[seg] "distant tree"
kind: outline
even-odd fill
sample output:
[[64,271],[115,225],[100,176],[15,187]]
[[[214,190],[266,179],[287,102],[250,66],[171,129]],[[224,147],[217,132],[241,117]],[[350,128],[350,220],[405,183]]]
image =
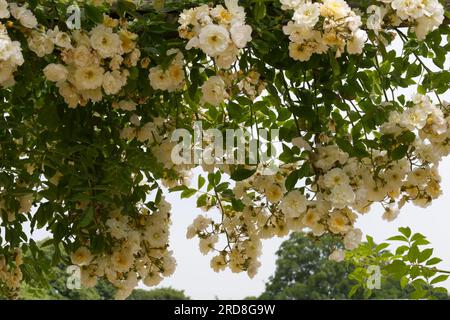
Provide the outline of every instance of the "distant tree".
[[162,288],[150,290],[135,289],[131,295],[126,300],[190,300],[190,297],[185,295],[184,291],[177,290],[169,287],[167,288]]
[[[264,292],[258,299],[288,300],[305,299],[348,299],[348,294],[355,283],[348,279],[353,267],[345,262],[340,263],[329,260],[329,256],[334,249],[340,246],[339,240],[330,236],[325,236],[318,240],[302,233],[293,233],[280,247],[277,253],[276,271],[267,284]],[[410,290],[406,289],[402,290],[398,282],[388,279],[382,279],[381,290],[374,290],[373,299],[391,299],[408,298]],[[362,294],[358,293],[351,298],[359,299],[363,298]]]

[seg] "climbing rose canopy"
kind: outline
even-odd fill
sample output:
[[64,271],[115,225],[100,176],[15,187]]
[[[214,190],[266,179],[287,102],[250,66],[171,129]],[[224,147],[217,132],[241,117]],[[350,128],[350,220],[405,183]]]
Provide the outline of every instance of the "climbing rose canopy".
[[[318,237],[330,233],[341,239],[346,249],[355,249],[361,240],[362,231],[353,227],[359,215],[367,213],[375,203],[385,207],[384,220],[393,221],[408,201],[425,208],[441,194],[438,166],[441,159],[450,153],[450,111],[442,96],[449,90],[450,72],[445,64],[449,47],[444,3],[434,0],[407,0],[359,1],[357,7],[342,0],[305,1],[301,0],[165,1],[142,5],[127,1],[79,1],[80,28],[68,23],[68,1],[31,0],[15,2],[0,0],[0,289],[14,297],[22,279],[29,281],[45,278],[38,246],[30,237],[30,230],[47,229],[53,236],[43,244],[55,247],[53,262],[80,266],[82,286],[93,287],[99,278],[105,278],[118,288],[117,298],[126,298],[141,279],[147,286],[155,286],[175,271],[176,263],[169,244],[171,206],[163,196],[169,192],[181,192],[181,198],[197,197],[197,206],[205,211],[187,229],[187,238],[199,238],[200,252],[211,257],[211,266],[216,272],[227,268],[253,277],[259,269],[262,240],[304,229]],[[230,162],[230,154],[215,153],[212,147],[226,143],[207,129],[219,129],[224,135],[229,128],[255,135],[260,129],[278,129],[277,147],[270,165],[258,157],[255,165],[246,157],[242,163]],[[202,141],[191,146],[188,153],[209,154],[209,161],[173,161],[179,144],[172,134],[181,129],[193,134],[199,123],[205,132]],[[22,251],[30,251],[29,261],[22,261]],[[341,251],[331,256],[339,260]]]

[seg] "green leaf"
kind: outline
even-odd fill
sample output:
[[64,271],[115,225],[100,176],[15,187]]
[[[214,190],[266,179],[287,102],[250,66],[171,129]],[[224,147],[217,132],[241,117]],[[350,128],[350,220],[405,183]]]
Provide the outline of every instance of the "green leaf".
[[103,22],[103,15],[102,11],[98,7],[91,5],[85,5],[84,7],[86,18],[90,20],[95,23],[97,23],[99,24]]
[[433,249],[429,248],[430,249],[426,249],[419,253],[418,262],[420,263],[425,261],[429,259],[433,253]]
[[410,249],[407,255],[408,262],[409,261],[415,263],[419,258],[420,251],[419,250],[417,246],[413,245]]
[[442,259],[435,257],[431,259],[426,262],[426,265],[431,266],[431,265],[435,265],[443,261],[442,260]]
[[425,236],[419,233],[415,233],[411,238],[410,240],[413,242],[417,240],[425,239]]
[[392,241],[401,241],[408,242],[408,239],[405,237],[401,235],[396,235],[398,236],[394,236],[387,239],[387,240]]
[[398,278],[400,278],[405,275],[405,273],[407,269],[406,263],[400,260],[394,260],[393,262],[385,267],[385,270],[389,273]]
[[198,188],[199,190],[205,185],[206,179],[201,175],[199,175],[198,178]]
[[356,285],[354,285],[351,289],[348,295],[349,297],[350,298],[355,295],[360,287],[360,285],[358,284]]
[[263,19],[266,15],[267,11],[266,10],[266,6],[264,2],[260,1],[255,3],[254,12],[253,12],[255,20],[257,21]]
[[449,277],[449,275],[440,275],[436,277],[430,282],[431,285],[441,282],[446,281]]
[[402,289],[406,289],[404,288],[408,285],[409,281],[408,277],[407,276],[403,276],[400,281],[400,285]]
[[416,300],[423,298],[427,293],[427,291],[422,289],[418,289],[420,290],[417,290],[411,293],[410,296],[411,299]]
[[237,168],[231,175],[231,179],[235,181],[242,181],[251,177],[256,171],[256,169],[252,170],[241,168]]
[[84,214],[78,225],[79,228],[84,228],[88,226],[93,220],[94,216],[94,209],[91,205],[84,213]]
[[411,237],[411,233],[412,233],[410,228],[408,227],[401,227],[397,230],[407,238],[409,239],[410,235]]
[[389,248],[389,244],[387,243],[382,243],[378,245],[377,246],[375,250],[378,252],[379,252],[387,248],[388,246]]
[[188,189],[184,190],[181,194],[181,199],[184,199],[192,197],[195,193],[196,195],[197,190],[193,189]]
[[291,172],[287,178],[286,177],[285,186],[287,191],[291,191],[295,186],[296,185],[299,178],[299,171],[297,170],[292,172]]
[[409,149],[409,145],[403,144],[393,150],[391,156],[392,160],[399,160],[404,159]]
[[207,194],[202,194],[199,198],[198,196],[197,203],[197,207],[201,207],[206,206],[207,202]]

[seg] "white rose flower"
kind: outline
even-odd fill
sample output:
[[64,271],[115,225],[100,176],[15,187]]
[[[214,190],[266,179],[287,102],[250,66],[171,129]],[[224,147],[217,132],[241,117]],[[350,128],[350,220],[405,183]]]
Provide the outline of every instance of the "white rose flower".
[[350,222],[348,218],[339,211],[336,211],[332,212],[328,220],[328,224],[330,231],[336,234],[348,232],[350,228],[349,223]]
[[8,2],[5,0],[0,0],[0,19],[8,18],[10,17],[10,13],[8,9]]
[[220,255],[216,256],[211,260],[210,265],[214,272],[219,272],[225,270],[227,265],[225,258],[226,257],[222,254],[218,254]]
[[308,151],[312,150],[310,144],[305,140],[301,137],[297,137],[293,139],[292,140],[292,144],[300,149],[308,150]]
[[29,48],[39,57],[43,57],[52,53],[54,49],[54,44],[52,39],[46,34],[38,32],[33,30],[30,37],[29,36],[27,40]]
[[311,57],[313,53],[314,53],[312,48],[308,46],[303,43],[299,43],[291,42],[289,45],[289,56],[293,59],[299,61],[308,61]]
[[298,190],[295,190],[288,193],[283,199],[280,204],[280,208],[285,215],[289,218],[298,217],[306,211],[308,202],[305,196]]
[[71,262],[75,265],[79,266],[83,266],[87,265],[91,262],[92,258],[92,257],[91,253],[89,249],[85,247],[81,247],[71,254]]
[[361,242],[362,238],[362,231],[359,229],[354,229],[352,230],[351,230],[345,235],[344,240],[343,242],[346,249],[349,250],[353,250],[357,248]]
[[135,111],[136,109],[137,104],[134,101],[130,100],[121,100],[118,104],[118,108],[125,111]]
[[57,87],[58,85],[60,95],[62,96],[70,108],[74,108],[79,104],[80,98],[80,97],[73,86],[70,83],[66,82],[61,82],[57,83]]
[[70,51],[72,53],[73,57],[73,62],[76,66],[80,67],[84,67],[89,65],[96,61],[94,54],[92,53],[90,48],[89,47],[84,45],[81,45]]
[[9,6],[10,12],[12,16],[20,22],[23,26],[27,28],[32,29],[36,28],[38,24],[37,20],[33,13],[24,6],[19,6],[15,3],[10,3]]
[[156,90],[169,90],[167,89],[171,87],[171,80],[167,73],[160,66],[156,66],[156,67],[151,68],[149,72],[149,78],[151,87]]
[[403,20],[407,20],[409,18],[417,19],[418,18],[422,16],[423,16],[424,12],[423,7],[422,0],[393,0],[391,4],[392,8],[396,10],[396,14]]
[[280,7],[284,10],[294,10],[299,7],[299,6],[305,2],[305,0],[280,0],[282,7]]
[[45,67],[43,71],[45,76],[48,81],[55,82],[61,82],[66,80],[68,75],[68,71],[66,67],[64,65],[58,64],[50,64]]
[[102,86],[103,81],[104,69],[98,66],[93,65],[91,66],[81,67],[76,69],[74,73],[73,83],[77,88],[82,90],[91,89],[95,89]]
[[63,32],[59,31],[59,29],[57,25],[53,30],[48,30],[47,32],[48,36],[52,38],[54,44],[62,48],[68,49],[72,48],[71,39],[69,35],[65,32]]
[[434,12],[431,16],[424,16],[417,19],[417,24],[413,29],[416,35],[419,40],[424,40],[428,34],[443,23],[445,17],[444,14],[444,10]]
[[102,84],[101,84],[107,95],[110,95],[117,94],[120,90],[126,83],[126,78],[121,74],[119,70],[115,70],[111,72],[107,72],[103,75]]
[[298,7],[295,11],[293,16],[293,20],[300,26],[307,28],[312,28],[316,25],[319,20],[320,12],[320,4],[316,3],[306,2]]
[[218,68],[223,69],[229,69],[237,60],[239,52],[239,50],[236,46],[232,45],[230,45],[223,53],[215,57],[215,61],[217,65]]
[[212,76],[204,83],[201,89],[202,91],[203,97],[202,97],[205,102],[217,107],[219,105],[228,97],[225,86],[225,82],[223,80],[220,76]]
[[113,269],[117,272],[125,272],[129,271],[132,266],[133,262],[133,257],[132,253],[128,250],[119,250],[112,253],[111,258],[111,265]]
[[366,31],[360,29],[355,32],[353,36],[347,43],[347,52],[350,54],[362,54],[365,43],[367,41],[368,37]]
[[337,262],[340,262],[344,261],[345,257],[345,252],[341,249],[336,249],[338,250],[334,250],[329,257],[329,261],[330,260]]
[[121,45],[121,40],[118,34],[113,33],[113,30],[102,25],[99,25],[93,29],[90,34],[90,43],[92,47],[97,51],[102,58],[108,58],[112,57],[117,54],[122,54],[123,52]]
[[228,10],[231,14],[233,18],[232,19],[232,23],[241,23],[245,22],[246,14],[244,8],[238,5],[238,0],[225,0],[225,5]]
[[334,168],[328,172],[324,175],[324,183],[325,187],[332,189],[333,188],[345,185],[348,185],[350,181],[348,176],[347,175],[342,169],[338,168]]
[[343,0],[323,0],[323,4],[320,8],[320,14],[325,17],[331,17],[335,19],[340,19],[345,17],[349,15],[351,11],[351,9],[347,3]]
[[143,282],[146,286],[150,287],[158,285],[163,279],[159,273],[154,272],[150,272]]
[[233,24],[230,29],[231,37],[233,41],[237,48],[245,48],[248,42],[252,41],[252,29],[249,25],[239,24]]
[[328,200],[332,202],[333,206],[339,209],[341,209],[348,205],[352,205],[355,201],[356,200],[356,196],[351,186],[347,184],[348,185],[343,185],[334,187],[331,191],[331,195],[330,193]]
[[398,216],[400,212],[399,210],[392,205],[387,208],[386,208],[384,213],[382,217],[382,219],[388,222],[391,222],[395,220]]
[[321,218],[322,215],[320,211],[316,208],[309,208],[306,213],[303,217],[302,219],[302,223],[306,226],[312,228],[316,225]]
[[216,25],[211,24],[201,29],[198,39],[198,44],[201,50],[212,57],[214,57],[220,54],[225,51],[228,47],[230,42],[230,35],[228,31],[224,26]]

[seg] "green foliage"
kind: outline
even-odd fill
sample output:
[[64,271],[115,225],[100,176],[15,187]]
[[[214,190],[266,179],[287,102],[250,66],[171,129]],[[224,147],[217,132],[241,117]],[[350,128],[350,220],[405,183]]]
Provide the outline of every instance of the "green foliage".
[[190,298],[185,295],[184,291],[176,290],[172,288],[161,288],[157,289],[149,290],[135,289],[133,292],[126,300],[189,300]]
[[[371,237],[367,237],[367,242],[362,244],[355,250],[347,254],[347,260],[356,267],[349,278],[358,282],[351,291],[364,290],[364,295],[368,297],[376,292],[367,287],[367,281],[369,276],[366,271],[368,266],[374,265],[380,267],[382,277],[395,279],[403,288],[408,287],[412,288],[409,298],[414,299],[447,299],[448,293],[446,288],[439,286],[440,283],[448,279],[450,272],[437,268],[436,265],[441,262],[441,258],[433,257],[433,249],[426,246],[430,244],[424,235],[417,233],[412,234],[411,228],[399,228],[399,234],[388,239],[389,242],[376,245]],[[386,250],[395,244],[395,250],[392,251]]]
[[[256,166],[230,165],[214,167],[197,180],[197,187],[187,186],[187,174],[194,166],[179,167],[169,163],[155,150],[163,140],[167,143],[174,128],[193,131],[193,121],[201,121],[204,129],[219,128],[223,133],[228,129],[279,129],[283,149],[278,158],[284,171],[281,184],[289,191],[297,189],[311,202],[323,197],[317,182],[326,172],[313,165],[320,146],[335,145],[358,163],[372,163],[370,173],[375,182],[399,160],[407,159],[412,167],[429,167],[431,162],[418,160],[415,143],[420,135],[406,129],[398,136],[379,133],[393,111],[403,112],[411,107],[405,96],[397,94],[400,89],[409,88],[424,94],[436,95],[443,118],[450,114],[438,96],[449,91],[450,72],[444,67],[450,47],[450,28],[444,24],[419,41],[413,32],[397,28],[382,31],[380,36],[370,31],[362,55],[338,54],[334,48],[323,54],[314,54],[309,61],[295,61],[289,57],[290,40],[282,30],[293,14],[282,10],[279,0],[243,0],[239,2],[247,13],[247,23],[252,29],[252,40],[239,53],[239,58],[229,71],[219,71],[216,63],[199,49],[186,50],[187,41],[178,34],[178,17],[183,10],[207,3],[224,4],[224,1],[193,0],[159,1],[144,10],[129,1],[121,0],[112,5],[95,5],[87,1],[77,1],[82,10],[81,25],[86,37],[107,16],[118,19],[115,32],[122,27],[136,35],[135,43],[142,57],[134,64],[125,64],[126,84],[115,94],[104,94],[98,99],[89,99],[76,93],[76,109],[62,97],[61,86],[46,78],[43,71],[48,65],[70,60],[66,51],[59,48],[41,57],[32,50],[31,36],[43,30],[60,30],[72,35],[66,24],[68,0],[19,0],[20,5],[27,5],[37,19],[39,27],[28,29],[13,17],[1,20],[6,35],[21,45],[24,62],[13,72],[16,85],[0,87],[0,255],[8,272],[16,268],[16,248],[25,251],[25,263],[20,266],[26,284],[25,296],[40,295],[51,297],[57,292],[68,298],[91,298],[108,296],[107,290],[100,295],[97,291],[65,292],[60,276],[55,278],[52,291],[42,291],[40,285],[46,281],[46,271],[54,267],[63,268],[71,263],[68,255],[87,245],[93,257],[109,257],[126,243],[111,235],[105,223],[117,209],[128,222],[128,227],[141,234],[147,223],[162,208],[165,186],[185,199],[198,196],[197,205],[203,208],[217,207],[221,212],[212,232],[226,236],[227,247],[219,251],[229,254],[232,246],[251,240],[247,226],[239,224],[239,232],[228,232],[223,224],[225,218],[234,218],[250,207],[233,194],[233,182],[242,182],[259,174]],[[408,272],[408,282],[416,288],[415,298],[429,296],[422,283],[433,285],[445,279],[440,274],[411,264],[434,263],[431,253],[420,249],[425,239],[408,239],[407,260],[398,258],[394,269]],[[234,84],[226,90],[227,100],[216,106],[203,103],[202,85],[213,76],[228,72],[241,81],[253,72],[257,74],[264,93],[255,98]],[[154,89],[149,82],[149,69],[159,67],[166,70],[175,59],[175,54],[167,54],[169,49],[178,49],[183,55],[184,82],[180,91],[172,92]],[[340,298],[349,284],[343,280],[335,290],[329,285],[309,295],[305,290],[329,280],[328,275],[317,270],[306,286],[297,281],[305,278],[309,269],[296,272],[284,266],[284,257],[279,267],[292,271],[295,288],[284,296],[324,297],[328,295]],[[254,191],[251,195],[261,208],[272,213],[263,228],[288,230],[283,212]],[[51,253],[36,245],[25,228],[29,223],[31,230],[44,229],[53,235],[46,245],[55,248]],[[158,121],[163,123],[157,138],[137,139],[137,133]],[[153,250],[170,252],[168,242],[148,250],[148,239],[139,244],[140,253],[146,255]],[[162,254],[148,259],[160,274],[166,274]],[[393,37],[391,30],[404,43],[400,54],[387,45]],[[336,274],[347,274],[348,270],[323,260],[324,267]],[[298,261],[302,265],[317,256],[322,257],[322,249],[312,250]],[[136,102],[135,111],[116,106],[124,100]],[[290,142],[300,137],[311,147],[301,149]],[[246,272],[254,261],[245,258],[240,268]],[[273,284],[274,292],[289,287],[291,283]],[[107,69],[111,62],[110,56],[97,63]],[[386,194],[382,201],[386,204],[396,201]],[[370,1],[358,4],[364,13]],[[166,212],[166,218],[167,235],[171,216]],[[124,129],[135,136],[124,139]],[[7,289],[0,282],[0,293]],[[94,94],[86,88],[84,95]],[[431,58],[429,66],[423,61]]]
[[[349,262],[337,262],[329,260],[329,255],[337,248],[341,246],[339,242],[335,237],[327,236],[317,239],[301,233],[294,233],[281,246],[277,253],[276,271],[267,284],[264,292],[258,299],[294,300],[301,299],[348,299],[351,290],[355,283],[349,276],[355,274],[356,270]],[[398,283],[390,278],[382,282],[381,290],[374,290],[372,298],[377,299],[403,299],[408,297],[409,288],[402,289]],[[363,292],[358,291],[350,298],[357,299],[364,298]]]

